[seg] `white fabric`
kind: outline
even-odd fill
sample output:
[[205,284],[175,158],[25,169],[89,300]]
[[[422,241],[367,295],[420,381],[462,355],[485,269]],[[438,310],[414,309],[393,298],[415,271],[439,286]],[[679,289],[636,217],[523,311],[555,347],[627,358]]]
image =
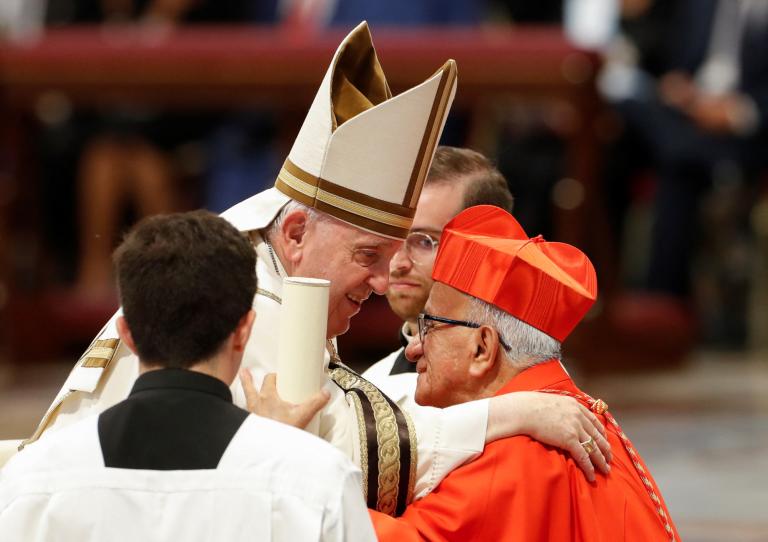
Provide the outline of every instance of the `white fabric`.
[[404,373],[393,375],[390,374],[395,361],[404,350],[402,347],[375,363],[364,372],[362,376],[374,384],[382,391],[394,401],[403,409],[410,412],[417,406],[414,399],[418,375],[415,373]]
[[[444,72],[448,67],[444,66],[422,83],[353,117],[334,130],[331,92],[333,75],[340,56],[354,35],[369,31],[364,21],[348,34],[337,49],[289,154],[289,159],[304,171],[350,189],[387,202],[402,205],[422,146],[425,131],[430,129],[429,118],[438,95],[439,86]],[[453,79],[441,118],[434,119],[440,126],[440,134],[455,94],[456,83]],[[404,204],[415,207],[415,201]]]
[[314,540],[335,541],[376,540],[362,496],[360,471],[345,457],[326,443],[293,428],[257,416],[249,416],[238,431],[225,452],[217,469],[188,471],[156,471],[104,468],[97,428],[97,415],[70,426],[47,438],[30,445],[11,460],[0,475],[0,530],[4,540],[61,541],[273,540],[278,541]]
[[417,86],[353,117],[337,128],[330,139],[320,176],[337,184],[381,200],[396,204],[402,204],[418,157],[422,141],[442,75],[441,69],[434,76]]
[[273,187],[238,203],[225,211],[220,215],[231,223],[241,231],[261,230],[270,224],[280,211],[291,199]]
[[17,453],[18,447],[21,443],[21,440],[0,440],[0,469],[2,469],[3,465],[13,456]]
[[[488,412],[488,399],[454,406],[444,410],[415,406],[409,410],[416,428],[418,444],[418,461],[415,497],[420,498],[429,493],[450,471],[480,454],[484,446]],[[76,367],[49,410],[62,403],[43,437],[88,415],[101,412],[126,397],[138,375],[138,359],[121,343],[113,359],[93,393],[69,390],[72,380],[84,368]],[[279,303],[263,295],[256,295],[253,304],[256,314],[256,320],[244,354],[243,366],[251,369],[255,381],[259,383],[265,374],[276,371],[276,334],[280,314]],[[343,392],[327,378],[325,387],[331,394],[331,401],[320,414],[320,436],[341,450],[359,464],[358,424],[355,409],[346,402]],[[232,209],[222,214],[242,231],[246,231],[239,219],[243,218],[245,224],[268,224],[280,209],[282,199],[275,197],[276,189],[271,189],[250,198],[251,207],[262,211],[262,216],[250,216]],[[265,243],[261,242],[257,247],[257,275],[259,288],[280,296],[283,281],[275,271]],[[117,338],[115,316],[99,335],[99,339]],[[239,379],[232,386],[233,401],[240,406],[246,405]]]
[[[484,400],[442,409],[415,406],[408,410],[413,419],[417,434],[418,452],[417,478],[414,493],[417,499],[425,496],[453,469],[479,455],[483,449],[487,423],[488,401]],[[280,316],[279,303],[265,296],[257,294],[254,305],[257,316],[253,331],[245,352],[244,366],[249,367],[256,383],[268,373],[276,371],[277,344],[274,338]],[[354,407],[348,403],[342,390],[328,379],[325,386],[332,398],[320,414],[320,436],[351,456],[359,465],[358,419]],[[260,289],[265,289],[279,297],[281,293],[282,280],[275,272],[266,244],[262,242],[257,247],[257,275]],[[236,379],[232,389],[236,404],[245,404],[242,388]],[[325,360],[326,367],[330,360],[327,354]]]

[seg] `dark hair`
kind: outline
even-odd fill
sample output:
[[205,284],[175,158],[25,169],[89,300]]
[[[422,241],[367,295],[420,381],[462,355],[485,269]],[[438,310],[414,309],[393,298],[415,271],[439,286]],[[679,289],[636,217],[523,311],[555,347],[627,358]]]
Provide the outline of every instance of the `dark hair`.
[[224,219],[206,211],[153,216],[141,221],[127,235],[113,256],[123,312],[142,362],[172,368],[187,368],[214,355],[251,307],[256,288],[256,252],[246,237]]
[[483,155],[471,149],[446,146],[439,146],[436,151],[426,181],[426,185],[459,182],[466,182],[466,187],[461,211],[472,206],[484,204],[498,206],[511,213],[513,206],[513,198],[506,180],[490,160]]

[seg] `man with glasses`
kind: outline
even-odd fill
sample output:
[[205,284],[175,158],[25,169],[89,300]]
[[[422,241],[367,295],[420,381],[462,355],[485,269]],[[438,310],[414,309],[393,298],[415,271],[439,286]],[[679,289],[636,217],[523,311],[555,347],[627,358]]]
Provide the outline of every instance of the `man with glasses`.
[[[276,371],[278,345],[276,336],[284,277],[294,276],[330,279],[325,387],[332,397],[319,416],[319,436],[337,446],[361,467],[369,507],[392,514],[401,513],[408,501],[427,494],[447,472],[481,452],[485,442],[511,434],[525,433],[568,449],[577,458],[590,479],[594,474],[593,461],[604,470],[608,446],[589,455],[578,445],[577,431],[593,431],[601,445],[607,444],[598,432],[605,430],[595,418],[583,418],[582,407],[571,401],[521,395],[461,405],[446,410],[420,409],[406,413],[376,387],[343,365],[336,353],[334,338],[348,329],[350,321],[371,293],[384,294],[388,286],[389,262],[409,232],[417,203],[456,88],[456,65],[450,60],[424,83],[393,97],[378,60],[367,24],[362,23],[341,42],[273,188],[257,194],[224,212],[222,216],[249,236],[258,256],[256,269],[259,285],[253,305],[259,317],[244,352],[243,366],[249,370],[242,387],[236,379],[232,389],[235,404],[246,407],[256,392],[251,384]],[[62,426],[90,412],[103,410],[125,397],[137,375],[137,361],[117,338],[115,323],[119,313],[108,324],[76,366],[33,436],[35,440],[49,427]],[[520,414],[541,412],[537,417]]]
[[444,226],[459,212],[471,206],[483,204],[494,205],[511,212],[513,204],[513,197],[503,176],[484,155],[470,149],[442,146],[436,150],[416,211],[410,231],[403,245],[394,255],[389,266],[389,287],[386,294],[391,308],[404,322],[398,336],[402,347],[370,367],[362,376],[374,383],[401,406],[407,409],[412,405],[416,382],[416,365],[405,357],[405,348],[417,332],[416,319],[423,308],[432,287],[432,269]]
[[333,446],[287,424],[303,428],[329,397],[319,392],[311,401],[288,410],[265,413],[282,423],[251,414],[233,404],[229,387],[238,372],[255,316],[250,302],[257,288],[256,259],[249,240],[223,218],[204,211],[151,217],[137,224],[115,253],[115,271],[124,314],[117,321],[121,339],[139,358],[140,373],[127,398],[99,414],[89,416],[34,443],[12,458],[0,474],[0,532],[3,540],[123,541],[128,540],[242,540],[249,528],[271,540],[375,540],[360,490],[360,470]]
[[[441,407],[517,392],[536,391],[573,397],[605,420],[614,453],[611,472],[591,483],[584,480],[571,458],[557,450],[521,435],[490,443],[478,459],[451,472],[430,495],[410,505],[399,519],[371,512],[379,541],[405,542],[420,540],[464,541],[469,540],[537,541],[598,540],[623,541],[680,540],[657,486],[644,463],[601,400],[595,400],[577,388],[560,362],[561,344],[594,303],[598,292],[595,271],[587,256],[571,245],[545,242],[540,236],[530,239],[511,215],[494,206],[475,206],[464,211],[445,226],[433,272],[435,283],[422,313],[417,319],[420,336],[407,347],[409,358],[416,360],[418,376],[416,400],[419,404]],[[595,445],[592,436],[583,432],[581,446],[590,451]]]

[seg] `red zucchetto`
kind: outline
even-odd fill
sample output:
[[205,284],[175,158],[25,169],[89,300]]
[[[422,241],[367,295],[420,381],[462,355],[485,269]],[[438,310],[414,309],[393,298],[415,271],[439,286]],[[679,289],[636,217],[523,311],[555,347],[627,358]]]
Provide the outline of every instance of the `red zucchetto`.
[[541,236],[530,239],[515,219],[507,212],[497,207],[484,205],[468,208],[459,214],[445,226],[440,243],[432,278],[493,305],[562,342],[592,306],[597,297],[597,282],[594,267],[585,254],[575,247],[562,243],[544,241]]

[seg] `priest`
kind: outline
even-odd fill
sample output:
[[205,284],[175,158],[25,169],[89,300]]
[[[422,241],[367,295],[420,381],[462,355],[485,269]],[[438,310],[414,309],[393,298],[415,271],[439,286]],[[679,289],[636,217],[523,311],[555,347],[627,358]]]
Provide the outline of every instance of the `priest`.
[[322,392],[303,405],[277,404],[272,416],[283,423],[250,414],[232,404],[229,387],[238,371],[255,316],[250,301],[256,289],[255,255],[246,237],[221,218],[204,211],[146,218],[126,238],[116,252],[115,265],[123,313],[116,322],[121,341],[139,357],[139,375],[127,398],[105,411],[83,419],[32,444],[8,462],[0,478],[0,530],[3,540],[243,540],[244,532],[275,540],[375,540],[362,496],[360,470],[333,446],[287,424],[302,427],[329,398]]
[[[409,506],[402,517],[395,519],[372,511],[375,528],[380,541],[442,540],[547,541],[636,541],[679,540],[678,535],[658,487],[643,461],[602,400],[592,398],[575,385],[560,360],[560,345],[593,304],[597,293],[596,275],[590,260],[574,246],[528,237],[510,213],[493,206],[476,206],[463,211],[445,226],[433,273],[434,284],[423,312],[418,317],[419,338],[408,346],[408,356],[416,361],[418,376],[415,398],[419,404],[445,407],[477,399],[530,390],[575,398],[605,422],[613,452],[612,471],[589,483],[567,454],[524,436],[505,438],[488,445],[480,458],[451,472],[429,496]],[[581,434],[581,445],[589,451],[596,445],[590,434]]]
[[[517,393],[491,401],[478,401],[443,410],[418,408],[406,413],[377,388],[342,364],[336,352],[334,338],[348,329],[350,320],[370,295],[386,293],[389,261],[409,231],[419,196],[456,89],[456,64],[450,59],[424,82],[393,97],[374,49],[367,23],[362,23],[341,42],[273,188],[260,193],[223,212],[223,217],[249,236],[258,256],[256,272],[260,283],[253,304],[259,316],[242,360],[255,383],[277,369],[277,334],[283,277],[293,276],[330,279],[325,387],[332,397],[319,416],[319,435],[342,450],[362,468],[365,495],[371,508],[398,515],[413,498],[427,494],[446,473],[482,452],[484,443],[504,435],[526,433],[569,450],[591,478],[593,474],[591,461],[604,468],[609,448],[601,433],[603,426],[571,398]],[[102,411],[126,396],[138,374],[138,364],[116,332],[117,313],[75,367],[30,440],[90,413]],[[588,455],[577,442],[580,431],[592,433],[600,447]],[[247,399],[238,381],[233,387],[234,403],[245,407]]]

